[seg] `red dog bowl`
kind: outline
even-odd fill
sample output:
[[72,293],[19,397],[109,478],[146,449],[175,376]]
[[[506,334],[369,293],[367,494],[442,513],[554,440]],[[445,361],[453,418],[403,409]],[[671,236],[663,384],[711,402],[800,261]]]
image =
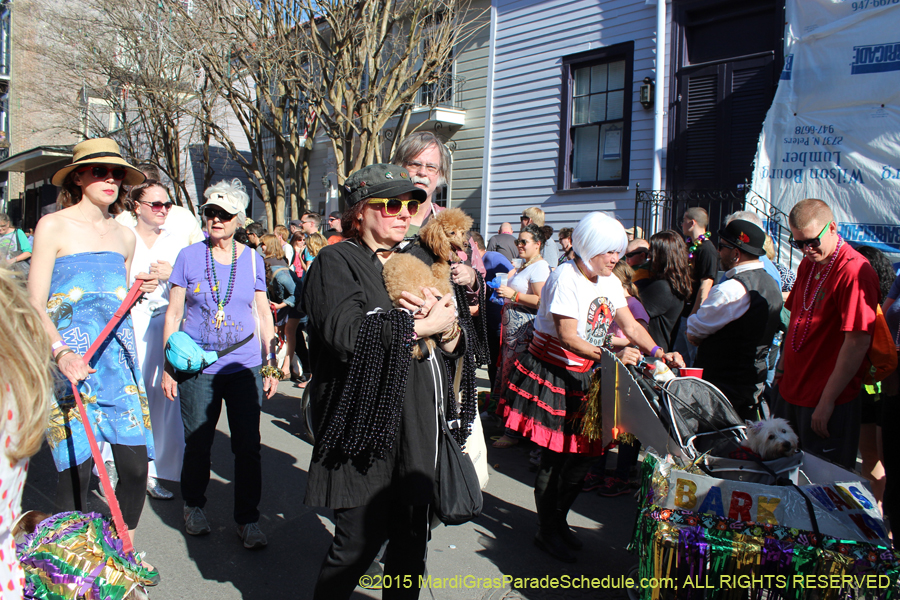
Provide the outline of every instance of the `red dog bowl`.
[[702,378],[703,372],[703,368],[682,368],[678,370],[681,377],[693,377]]

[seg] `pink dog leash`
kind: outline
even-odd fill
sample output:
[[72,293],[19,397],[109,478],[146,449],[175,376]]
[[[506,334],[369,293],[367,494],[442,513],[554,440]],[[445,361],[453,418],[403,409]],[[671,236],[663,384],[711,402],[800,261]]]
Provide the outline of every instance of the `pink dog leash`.
[[[97,468],[103,490],[111,511],[115,527],[123,544],[123,549],[126,554],[133,553],[133,545],[117,499],[109,478],[100,450],[94,435],[81,397],[76,385],[72,383],[72,388],[81,419],[84,424],[92,456]],[[118,309],[82,358],[88,366],[91,358],[142,295],[140,288],[143,280],[136,280]]]

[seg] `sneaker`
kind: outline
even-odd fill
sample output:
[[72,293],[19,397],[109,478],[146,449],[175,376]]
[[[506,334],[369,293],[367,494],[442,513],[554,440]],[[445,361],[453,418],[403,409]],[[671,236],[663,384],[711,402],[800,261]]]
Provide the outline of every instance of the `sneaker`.
[[147,481],[146,490],[147,493],[151,498],[165,500],[169,500],[174,498],[174,494],[159,484],[158,480],[153,477],[148,477]]
[[628,482],[612,477],[607,477],[601,486],[597,486],[598,491],[598,495],[605,497],[613,497],[622,495],[631,492],[631,487]]
[[587,492],[597,489],[603,486],[605,478],[594,474],[589,472],[586,476],[583,484],[582,491]]
[[209,534],[211,530],[207,519],[203,511],[200,507],[190,507],[185,504],[184,509],[185,530],[187,534],[196,536]]
[[266,537],[260,529],[257,523],[249,523],[249,524],[237,526],[237,532],[243,542],[244,547],[248,549],[258,549],[267,545],[267,541]]

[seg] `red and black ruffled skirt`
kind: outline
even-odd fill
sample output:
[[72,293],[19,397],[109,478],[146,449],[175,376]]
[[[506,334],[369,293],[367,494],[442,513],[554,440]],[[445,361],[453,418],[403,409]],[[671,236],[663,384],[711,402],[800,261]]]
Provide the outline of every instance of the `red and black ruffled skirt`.
[[541,446],[556,452],[574,453],[598,456],[604,451],[601,440],[589,441],[581,434],[585,398],[591,382],[591,362],[575,357],[581,363],[572,366],[562,359],[562,354],[569,354],[560,348],[557,339],[536,333],[535,338],[527,351],[520,354],[509,375],[509,382],[499,401],[498,412],[506,421],[506,427],[519,433]]

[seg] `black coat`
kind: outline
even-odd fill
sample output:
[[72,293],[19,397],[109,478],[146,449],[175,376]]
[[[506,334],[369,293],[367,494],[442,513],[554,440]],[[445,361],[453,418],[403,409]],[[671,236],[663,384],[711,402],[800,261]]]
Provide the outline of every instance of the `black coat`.
[[[377,495],[388,494],[405,504],[420,505],[432,502],[438,435],[436,400],[445,401],[448,376],[444,361],[438,354],[435,360],[411,361],[399,432],[392,448],[383,460],[378,460],[366,471],[352,460],[327,455],[320,459],[318,443],[309,468],[305,504],[339,509],[363,506]],[[367,313],[376,309],[389,310],[393,307],[382,280],[382,265],[373,251],[350,240],[323,248],[311,266],[304,284],[304,305],[309,318],[308,334],[313,377],[311,381],[313,412],[319,420],[329,402],[340,397],[351,363],[358,332]],[[385,323],[381,341],[386,350],[391,344],[391,327]],[[466,340],[462,338],[456,352],[464,352]],[[325,430],[322,422],[316,422],[318,432]]]

